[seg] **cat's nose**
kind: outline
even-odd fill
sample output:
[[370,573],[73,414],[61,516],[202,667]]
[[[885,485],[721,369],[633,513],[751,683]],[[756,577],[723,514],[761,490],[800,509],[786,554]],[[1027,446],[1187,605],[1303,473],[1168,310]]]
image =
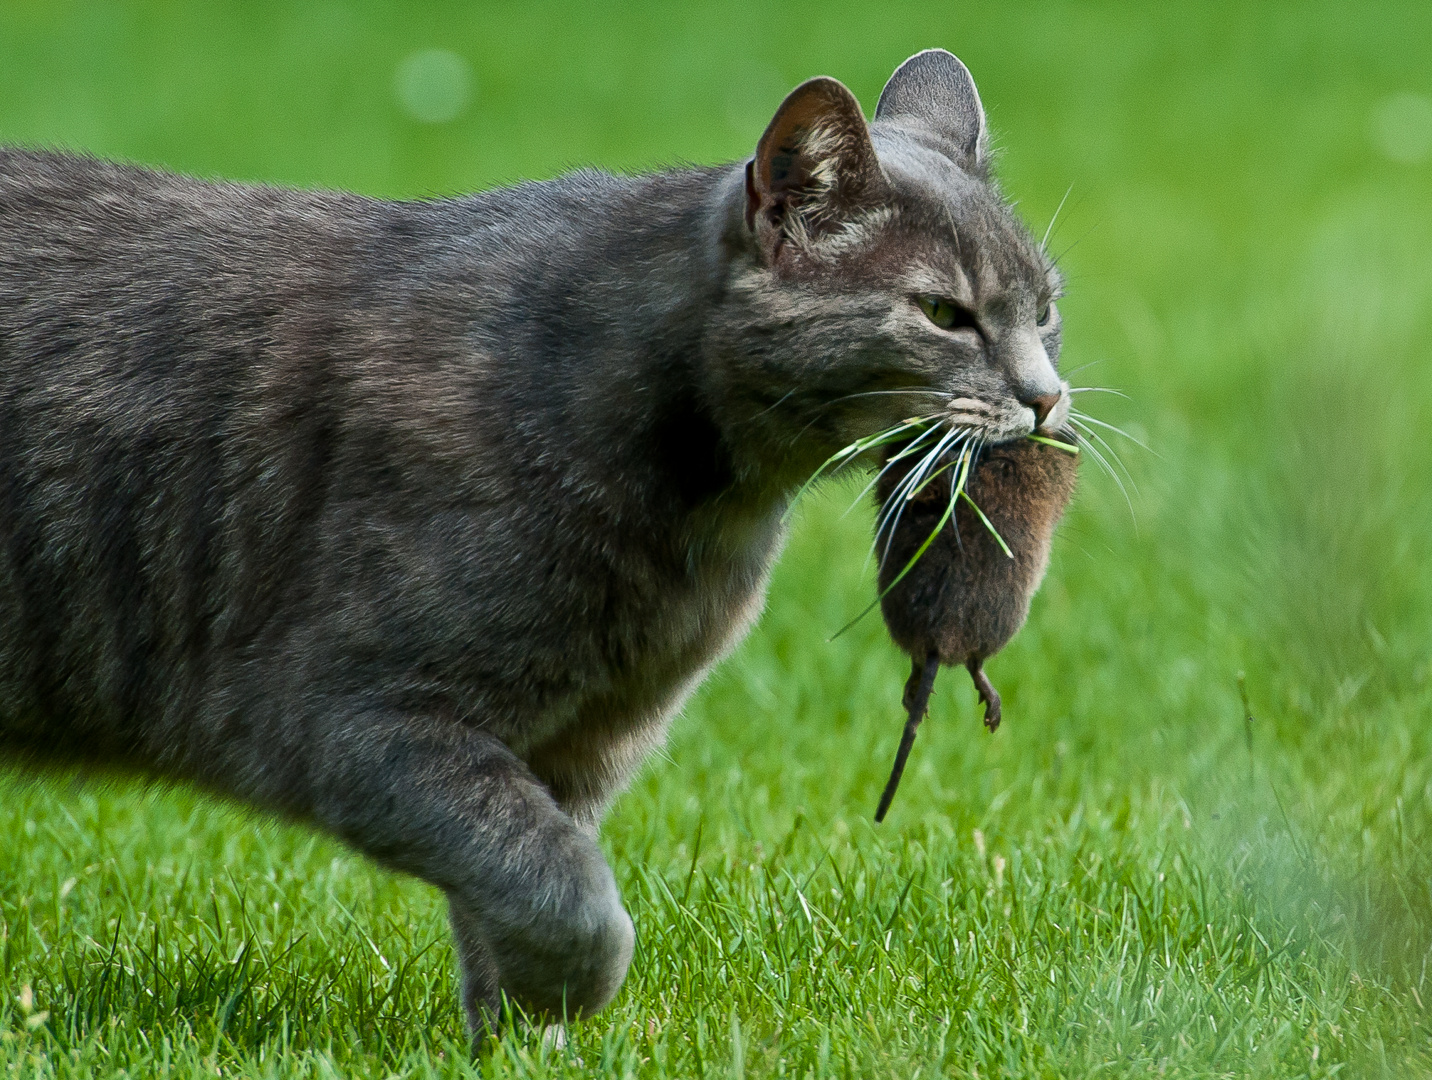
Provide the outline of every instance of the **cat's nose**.
[[1062,394],[1060,381],[1041,340],[1032,329],[1018,331],[1010,336],[1003,345],[1007,375],[1012,396],[1022,404],[1035,412],[1035,429],[1042,428],[1046,420],[1059,404]]
[[1060,401],[1062,393],[1056,392],[1020,398],[1021,403],[1033,410],[1035,414],[1035,425],[1036,429],[1042,428],[1047,418]]

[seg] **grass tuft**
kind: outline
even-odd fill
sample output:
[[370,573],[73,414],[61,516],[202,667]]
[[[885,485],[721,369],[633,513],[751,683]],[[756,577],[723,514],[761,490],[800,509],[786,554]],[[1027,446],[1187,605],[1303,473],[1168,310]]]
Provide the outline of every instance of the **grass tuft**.
[[[28,1077],[895,1077],[1410,1077],[1432,1075],[1432,533],[1432,355],[1432,167],[1382,151],[1387,99],[1428,93],[1426,4],[1345,5],[972,6],[955,25],[914,4],[773,6],[752,35],[749,5],[556,7],[548,13],[307,5],[179,6],[141,0],[126,5],[0,5],[0,140],[70,145],[208,174],[334,185],[399,196],[463,190],[592,161],[615,167],[745,158],[786,89],[812,74],[838,74],[870,106],[895,63],[922,47],[947,46],[970,63],[1001,139],[1001,180],[1034,222],[1062,208],[1065,362],[1072,372],[1093,357],[1140,405],[1106,394],[1100,418],[1159,451],[1085,473],[1024,631],[990,664],[1004,695],[1005,724],[987,737],[972,690],[952,679],[938,691],[900,801],[879,831],[867,820],[900,732],[904,659],[873,619],[826,641],[874,592],[865,478],[846,465],[799,500],[761,625],[698,691],[658,756],[614,807],[602,834],[639,935],[629,982],[608,1013],[572,1028],[565,1046],[514,1030],[477,1066],[467,1058],[441,896],[310,834],[172,789],[0,776],[0,1074]],[[469,110],[446,125],[420,125],[403,112],[392,87],[406,55],[450,48],[473,69]],[[1092,423],[1078,447],[1097,462],[1112,430]]]

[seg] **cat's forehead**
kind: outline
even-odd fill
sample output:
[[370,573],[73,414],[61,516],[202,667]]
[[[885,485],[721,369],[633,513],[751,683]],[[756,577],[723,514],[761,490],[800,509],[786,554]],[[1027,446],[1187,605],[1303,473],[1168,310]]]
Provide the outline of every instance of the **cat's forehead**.
[[881,138],[877,128],[875,143],[883,170],[891,186],[896,220],[907,241],[918,240],[918,256],[930,274],[958,276],[975,294],[986,295],[1016,291],[1042,293],[1057,287],[1057,278],[1050,260],[990,183],[965,171],[937,148],[899,135]]

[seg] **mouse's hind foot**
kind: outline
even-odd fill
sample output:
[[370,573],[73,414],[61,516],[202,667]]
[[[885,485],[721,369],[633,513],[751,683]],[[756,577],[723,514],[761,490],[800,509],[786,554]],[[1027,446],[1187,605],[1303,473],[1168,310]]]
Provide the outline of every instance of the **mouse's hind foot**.
[[982,667],[982,661],[972,658],[966,664],[980,698],[985,707],[984,724],[991,733],[997,729],[1002,719],[1002,708],[1001,697],[989,680]]

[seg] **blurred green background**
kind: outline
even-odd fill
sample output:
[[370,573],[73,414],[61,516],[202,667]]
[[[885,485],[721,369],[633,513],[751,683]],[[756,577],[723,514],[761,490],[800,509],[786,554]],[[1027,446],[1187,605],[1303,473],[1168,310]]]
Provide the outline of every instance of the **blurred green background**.
[[[840,77],[870,109],[891,70],[912,51],[940,45],[960,54],[977,78],[996,139],[1002,183],[1038,236],[1067,195],[1051,241],[1068,278],[1064,366],[1076,383],[1122,389],[1080,403],[1148,443],[1149,452],[1117,439],[1130,499],[1089,463],[1028,628],[988,667],[1006,697],[1006,726],[987,738],[965,680],[947,673],[889,821],[868,823],[898,737],[903,663],[874,616],[832,643],[826,639],[872,597],[866,509],[843,515],[857,488],[835,484],[801,508],[761,626],[686,708],[669,745],[616,806],[604,834],[642,939],[620,1002],[556,1053],[517,1038],[486,1067],[505,1075],[579,1074],[594,1067],[643,1075],[1072,1075],[1379,1075],[1426,1075],[1432,1053],[1423,1007],[1432,935],[1432,437],[1432,4],[606,4],[74,3],[0,0],[0,141],[74,148],[199,174],[410,198],[463,192],[588,164],[624,171],[745,157],[787,88],[816,73]],[[0,776],[0,1063],[54,1073],[155,1068],[161,1046],[188,1070],[409,1072],[456,1067],[458,1031],[439,905],[421,886],[391,879],[326,842],[181,794],[32,782]],[[258,974],[235,975],[242,941],[270,959]],[[373,948],[345,952],[359,927]]]

